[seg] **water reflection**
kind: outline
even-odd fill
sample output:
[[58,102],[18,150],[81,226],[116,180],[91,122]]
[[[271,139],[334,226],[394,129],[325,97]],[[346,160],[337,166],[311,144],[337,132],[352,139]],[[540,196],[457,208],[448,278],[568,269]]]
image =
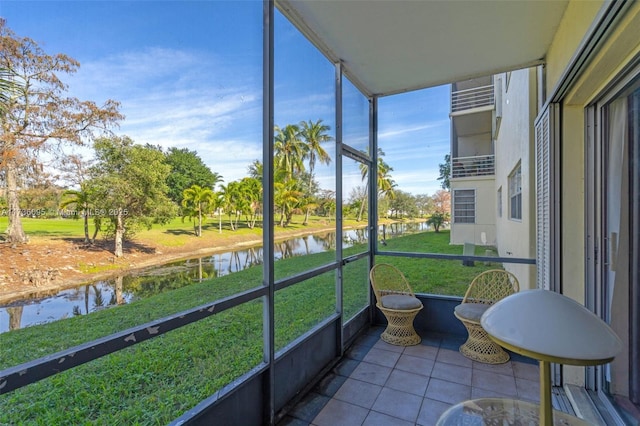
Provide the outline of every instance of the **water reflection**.
[[[204,257],[160,265],[143,271],[95,282],[64,290],[46,293],[36,293],[19,300],[0,307],[0,333],[34,325],[55,321],[73,316],[84,315],[109,307],[128,303],[205,280],[222,276],[262,264],[263,260],[263,247],[252,247],[237,251],[214,254]],[[276,260],[336,250],[336,235],[333,231],[274,242],[274,256]],[[427,231],[428,227],[425,223],[405,224],[398,223],[379,227],[379,239],[383,240],[404,234]],[[343,232],[343,247],[368,243],[366,228],[352,230]]]

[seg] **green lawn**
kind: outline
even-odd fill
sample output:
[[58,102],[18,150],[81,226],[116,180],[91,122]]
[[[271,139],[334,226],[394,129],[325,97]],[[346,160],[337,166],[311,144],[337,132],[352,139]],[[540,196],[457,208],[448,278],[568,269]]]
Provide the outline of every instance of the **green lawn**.
[[[146,425],[165,424],[261,362],[262,358],[262,301],[254,301],[57,375],[0,397],[0,424],[142,424]],[[263,270],[258,266],[247,270],[171,291],[126,305],[52,323],[0,334],[0,369],[30,360],[178,312],[260,285]],[[335,272],[330,272],[277,292],[275,300],[276,347],[280,349],[334,312],[335,298]],[[395,264],[403,270],[416,290],[461,295],[475,273],[493,266],[477,262],[475,267],[463,267],[460,261],[436,261],[391,257],[376,259]],[[344,303],[345,317],[350,317],[367,304],[368,284],[366,258],[345,266]],[[400,251],[433,251],[461,253],[462,248],[448,245],[448,232],[419,234],[388,240],[387,248]],[[281,278],[314,265],[328,263],[335,254],[331,252],[276,261],[276,277]],[[345,251],[347,256],[361,251],[363,247],[354,247]]]
[[[33,218],[22,218],[23,229],[29,236],[72,237],[82,237],[84,234],[84,226],[82,220],[55,218],[57,219]],[[0,229],[5,230],[8,225],[8,218],[5,216],[0,216]],[[90,232],[93,233],[93,224],[90,222]]]
[[[29,236],[42,237],[61,237],[80,238],[84,236],[84,223],[82,218],[32,218],[26,217],[22,219],[24,232]],[[178,217],[165,224],[154,224],[150,230],[142,229],[137,232],[136,237],[156,241],[159,245],[172,246],[179,246],[194,238],[193,223]],[[238,229],[232,232],[227,217],[223,217],[222,226],[222,234],[219,233],[219,224],[217,218],[208,217],[203,224],[203,235],[219,239],[233,235],[254,235],[258,237],[262,236],[262,229],[259,222],[254,229],[249,229],[243,220],[240,221]],[[300,215],[294,215],[292,222],[287,228],[281,228],[276,224],[276,233],[289,233],[304,232],[315,229],[324,229],[335,226],[335,221],[330,218],[311,216],[307,225],[302,225],[304,217]],[[364,227],[367,222],[357,222],[351,219],[344,219],[344,225],[350,227]],[[8,224],[8,218],[0,215],[0,229],[5,230]],[[89,224],[90,235],[94,233],[94,226],[91,220]],[[102,234],[98,234],[98,238],[103,238]]]
[[[473,278],[481,272],[489,269],[498,268],[502,269],[501,263],[474,262],[474,266],[463,266],[460,260],[425,259],[384,256],[376,256],[376,263],[389,263],[401,270],[416,293],[462,296]],[[431,232],[416,234],[394,239],[387,240],[387,246],[383,247],[384,251],[392,251],[426,253],[454,254],[462,255],[462,246],[449,244],[449,231],[442,231],[438,233]],[[489,248],[477,246],[475,254],[479,256],[485,256],[485,252]]]

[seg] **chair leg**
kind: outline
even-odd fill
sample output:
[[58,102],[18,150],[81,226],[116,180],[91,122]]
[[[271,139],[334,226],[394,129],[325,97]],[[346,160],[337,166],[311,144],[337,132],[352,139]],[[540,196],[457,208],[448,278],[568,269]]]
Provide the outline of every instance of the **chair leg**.
[[381,337],[382,340],[390,344],[400,346],[411,346],[419,344],[421,342],[421,338],[416,332],[413,326],[413,321],[416,316],[418,311],[401,312],[395,311],[383,311],[388,322],[387,326]]
[[510,358],[508,353],[500,346],[493,341],[479,323],[466,321],[462,321],[468,331],[469,336],[466,342],[460,348],[461,353],[468,358],[480,362],[490,364],[501,364],[507,362]]

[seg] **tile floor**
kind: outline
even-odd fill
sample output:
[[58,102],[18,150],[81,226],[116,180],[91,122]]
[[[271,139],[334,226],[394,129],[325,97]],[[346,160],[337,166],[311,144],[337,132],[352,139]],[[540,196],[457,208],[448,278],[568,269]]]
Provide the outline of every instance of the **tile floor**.
[[515,398],[539,402],[539,385],[538,366],[533,360],[516,355],[507,363],[499,365],[489,365],[471,361],[460,354],[457,349],[464,340],[457,337],[430,335],[423,336],[421,345],[406,347],[391,346],[379,339],[382,328],[373,328],[351,347],[342,361],[308,394],[293,409],[278,425],[297,426],[301,425],[330,426],[372,425],[376,426],[397,425],[434,425],[441,414],[451,405],[468,399],[494,396]]

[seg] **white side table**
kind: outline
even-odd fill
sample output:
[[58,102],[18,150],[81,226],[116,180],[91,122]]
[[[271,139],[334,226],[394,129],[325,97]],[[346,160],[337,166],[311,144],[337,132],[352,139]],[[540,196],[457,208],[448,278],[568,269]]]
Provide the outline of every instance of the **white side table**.
[[622,348],[622,344],[619,338],[607,324],[583,306],[572,299],[554,292],[543,290],[528,290],[509,296],[496,303],[482,315],[481,324],[492,339],[502,346],[514,352],[539,360],[540,366],[540,425],[552,426],[554,416],[551,400],[551,362],[565,364],[587,366],[603,364],[612,361]]

